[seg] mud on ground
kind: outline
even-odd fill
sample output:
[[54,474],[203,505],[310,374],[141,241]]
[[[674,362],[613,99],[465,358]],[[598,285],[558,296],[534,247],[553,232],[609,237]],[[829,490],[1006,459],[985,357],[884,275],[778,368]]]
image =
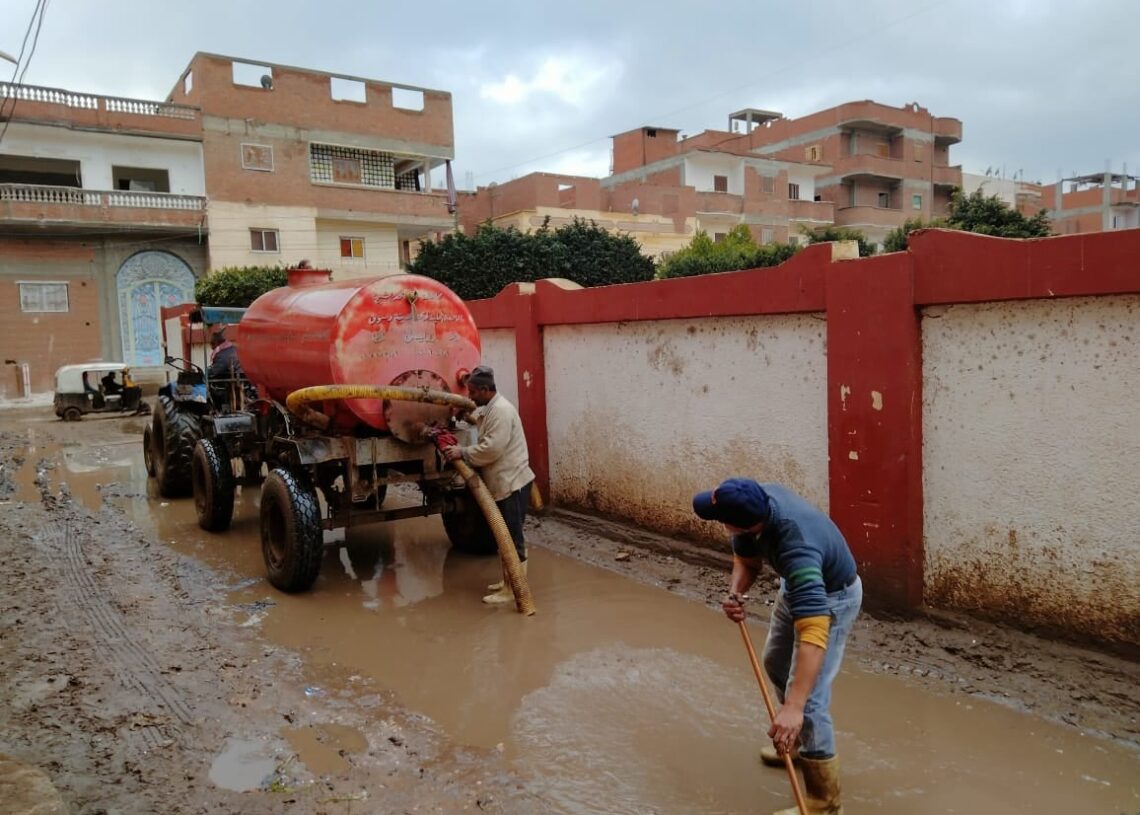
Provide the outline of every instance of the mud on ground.
[[[300,656],[266,644],[241,622],[247,613],[226,600],[230,591],[211,570],[143,533],[111,502],[95,510],[70,495],[41,452],[45,444],[74,444],[83,436],[76,425],[35,423],[35,450],[14,416],[0,417],[0,541],[6,566],[0,570],[0,752],[44,769],[74,813],[189,813],[542,812],[543,805],[496,751],[458,747],[429,720],[403,708],[381,687],[323,696],[306,695]],[[962,616],[933,614],[901,621],[863,616],[852,638],[848,657],[873,671],[902,676],[938,692],[985,697],[1140,750],[1135,662],[1061,644]],[[715,607],[727,581],[728,556],[567,510],[554,510],[529,524],[535,558],[545,547]],[[258,746],[276,765],[271,781],[254,792],[229,792],[210,781],[209,767],[235,740]],[[294,751],[281,735],[286,728],[313,728],[349,769],[318,777],[292,758]],[[775,592],[771,581],[753,591],[753,612],[764,616]],[[361,734],[360,744],[334,738],[337,731]]]
[[[905,677],[934,691],[977,696],[1078,728],[1082,732],[1116,741],[1140,752],[1140,694],[1137,689],[1140,667],[1126,658],[1043,638],[964,615],[930,610],[913,616],[894,619],[863,613],[849,641],[847,656],[871,671]],[[731,560],[727,544],[723,553],[663,537],[610,520],[554,507],[539,521],[529,539],[546,547],[717,608],[726,592]],[[762,577],[750,593],[750,613],[766,620],[776,592],[775,577],[767,581]]]
[[[48,462],[19,456],[29,441],[23,433],[0,430],[0,545],[5,566],[0,571],[0,752],[45,771],[74,813],[369,813],[542,812],[542,808],[509,771],[498,752],[455,747],[430,721],[398,706],[380,689],[346,698],[306,695],[298,656],[260,644],[251,629],[240,627],[241,611],[225,603],[226,590],[206,568],[141,533],[125,514],[107,502],[95,513],[67,493]],[[238,734],[239,745],[258,749],[277,765],[271,781],[259,791],[242,793],[219,788],[208,779],[210,766]],[[310,727],[324,740],[338,728],[363,735],[365,744],[330,744],[350,767],[346,773],[318,778],[295,760],[282,730]],[[36,425],[39,447],[77,431],[74,425]]]

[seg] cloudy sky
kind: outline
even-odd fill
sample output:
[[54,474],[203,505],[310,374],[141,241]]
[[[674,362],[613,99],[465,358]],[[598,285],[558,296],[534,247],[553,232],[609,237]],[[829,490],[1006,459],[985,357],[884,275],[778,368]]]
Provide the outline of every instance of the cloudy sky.
[[[746,107],[772,108],[794,118],[843,101],[868,99],[896,105],[917,101],[939,115],[963,120],[964,141],[952,150],[952,161],[975,173],[992,167],[1050,183],[1062,174],[1103,171],[1106,160],[1140,174],[1140,72],[1137,68],[1139,0],[762,0],[579,0],[563,3],[456,0],[418,2],[375,0],[50,0],[25,83],[125,96],[163,99],[196,50],[448,90],[454,96],[457,181],[463,186],[504,180],[537,170],[601,176],[609,170],[609,135],[647,123],[689,132],[725,127],[728,112]],[[36,0],[0,0],[0,50],[16,56]]]

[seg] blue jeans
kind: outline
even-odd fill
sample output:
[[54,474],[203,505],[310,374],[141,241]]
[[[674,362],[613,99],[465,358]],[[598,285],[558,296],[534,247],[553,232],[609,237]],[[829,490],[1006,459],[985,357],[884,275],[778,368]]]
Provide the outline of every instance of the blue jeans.
[[[822,759],[832,757],[836,754],[833,724],[830,709],[832,684],[840,669],[848,636],[859,613],[862,601],[862,580],[857,578],[850,586],[827,595],[830,621],[828,644],[819,675],[805,705],[803,727],[800,737],[800,753],[808,758]],[[775,688],[779,702],[783,704],[786,689],[793,681],[796,651],[795,629],[782,582],[772,611],[769,630],[763,653],[764,668]]]

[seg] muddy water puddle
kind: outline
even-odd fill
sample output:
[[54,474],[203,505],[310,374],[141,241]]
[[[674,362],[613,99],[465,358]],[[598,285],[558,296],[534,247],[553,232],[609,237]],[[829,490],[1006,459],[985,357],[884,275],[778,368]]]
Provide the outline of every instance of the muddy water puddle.
[[[761,768],[755,759],[766,727],[763,707],[736,628],[705,607],[535,547],[529,574],[540,613],[532,619],[478,602],[486,583],[496,578],[496,561],[451,554],[438,519],[410,520],[355,529],[331,541],[315,589],[303,595],[285,596],[267,585],[259,548],[256,488],[239,495],[232,530],[216,536],[197,529],[190,500],[166,501],[148,495],[138,447],[108,445],[93,459],[62,454],[60,477],[86,503],[100,481],[129,482],[136,497],[115,498],[147,532],[216,569],[228,587],[235,620],[301,655],[311,692],[361,703],[386,693],[431,718],[459,743],[501,751],[553,811],[564,813],[753,813],[791,804],[783,772]],[[1140,760],[1128,750],[987,702],[929,693],[901,681],[848,668],[837,683],[835,709],[846,799],[850,811],[890,813],[1123,813],[1140,811]],[[344,773],[348,756],[369,748],[359,731],[329,723],[282,729],[280,735],[308,768],[318,775]],[[263,783],[268,756],[258,744],[236,741],[218,771],[238,774],[215,779],[219,785]],[[754,639],[763,641],[763,625],[754,626]]]

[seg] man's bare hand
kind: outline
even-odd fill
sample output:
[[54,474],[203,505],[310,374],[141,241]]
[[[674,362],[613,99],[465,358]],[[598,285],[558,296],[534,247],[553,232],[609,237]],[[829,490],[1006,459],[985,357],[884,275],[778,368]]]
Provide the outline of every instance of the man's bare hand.
[[443,448],[442,453],[445,459],[450,462],[453,462],[462,458],[462,452],[460,447],[456,445]]
[[722,602],[722,609],[727,617],[732,621],[738,623],[744,621],[745,617],[745,612],[743,602],[747,599],[746,595],[742,597],[730,592]]
[[782,754],[791,752],[796,745],[803,725],[803,710],[788,705],[784,705],[777,714],[768,732],[778,753]]

